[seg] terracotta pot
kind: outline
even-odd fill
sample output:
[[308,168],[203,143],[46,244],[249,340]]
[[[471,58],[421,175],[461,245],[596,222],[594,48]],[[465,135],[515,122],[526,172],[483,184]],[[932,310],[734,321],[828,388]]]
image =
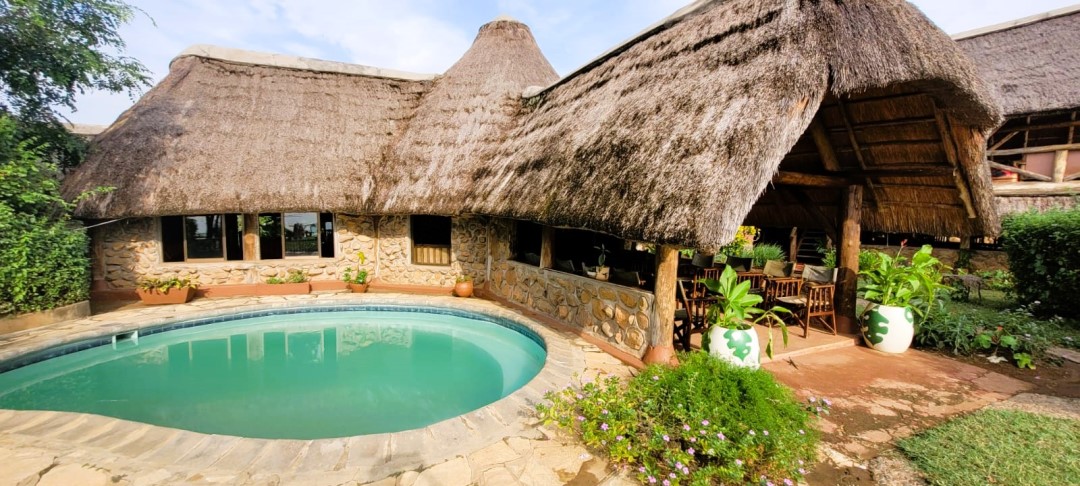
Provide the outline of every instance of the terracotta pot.
[[453,290],[453,294],[458,297],[471,297],[474,289],[472,281],[466,281],[462,282],[457,282]]
[[165,292],[161,292],[157,290],[151,290],[137,289],[137,293],[143,304],[150,305],[177,304],[186,303],[192,299],[195,293],[195,288],[186,287],[180,289],[172,288]]
[[314,280],[309,282],[311,286],[311,291],[333,291],[344,290],[348,288],[346,282],[338,280]]
[[348,286],[352,293],[366,293],[368,288],[369,283],[365,283],[359,284],[349,283]]
[[309,282],[302,283],[268,284],[264,283],[256,285],[256,294],[261,296],[276,295],[287,295],[308,294],[311,287]]

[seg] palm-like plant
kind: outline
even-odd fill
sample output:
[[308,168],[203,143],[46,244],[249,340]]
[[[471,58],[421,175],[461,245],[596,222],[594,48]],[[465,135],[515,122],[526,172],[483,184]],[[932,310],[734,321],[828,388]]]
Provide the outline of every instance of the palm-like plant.
[[[757,307],[763,300],[762,295],[750,293],[750,281],[738,282],[735,270],[726,265],[719,279],[702,279],[702,283],[709,291],[719,295],[719,299],[709,307],[706,316],[707,325],[746,331],[751,330],[754,324],[763,323],[767,324],[769,329],[766,356],[773,358],[773,341],[772,330],[773,324],[779,324],[785,347],[788,343],[788,334],[786,326],[778,314],[790,314],[789,310],[780,306],[775,306],[767,310]],[[709,336],[707,332],[703,336],[703,349],[709,351]]]

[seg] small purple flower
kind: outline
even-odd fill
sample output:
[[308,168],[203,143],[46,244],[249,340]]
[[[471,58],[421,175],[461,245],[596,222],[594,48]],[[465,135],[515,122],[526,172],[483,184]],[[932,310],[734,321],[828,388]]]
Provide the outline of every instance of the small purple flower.
[[804,465],[804,461],[800,459],[797,460],[797,461],[800,466],[803,465]]
[[582,422],[586,419],[584,418],[586,417],[578,415],[577,420],[580,422]]
[[823,411],[822,407],[816,407],[816,411],[817,413],[821,413]]
[[665,434],[663,437],[662,437],[665,442],[668,442],[670,440],[669,436]]
[[787,486],[794,486],[794,482],[787,478],[786,477],[783,481],[784,485]]
[[741,466],[743,465],[743,461],[741,459],[737,459],[734,461],[737,466]]
[[832,403],[829,399],[823,398],[822,401],[826,406],[831,406],[832,404]]
[[691,428],[688,424],[684,424],[683,426],[683,430],[686,431],[692,430],[691,429]]
[[609,413],[610,412],[606,409],[603,409],[601,413],[603,414],[601,415],[608,415]]
[[606,423],[602,423],[601,428],[602,430],[607,431],[609,428],[608,424]]
[[763,430],[763,435],[765,436],[769,436],[769,432],[767,430]]
[[756,433],[752,428],[748,433],[749,435],[754,436],[756,435]]
[[663,486],[670,486],[671,484],[671,483],[668,479],[664,479],[662,482]]
[[627,445],[627,450],[631,450],[632,449],[632,445],[630,444]]
[[721,432],[718,432],[716,435],[718,439],[722,441],[726,439],[725,435]]
[[697,438],[695,437],[690,437],[690,442],[696,442],[697,440]]
[[683,468],[683,464],[680,462],[676,462],[675,467],[676,470],[680,470]]
[[808,402],[812,403],[816,402],[816,398],[812,396],[808,398]]
[[579,400],[583,399],[585,397],[580,393],[576,395],[576,398]]
[[642,466],[638,468],[638,470],[640,473],[644,473],[646,470],[647,469],[643,466]]
[[774,485],[776,484],[771,481],[766,481],[766,486],[776,486]]
[[677,477],[675,473],[670,473],[669,476],[669,478],[674,479]]
[[651,377],[653,381],[658,381],[659,379],[659,377],[655,375]]
[[805,469],[800,467],[798,470],[799,474],[804,475],[806,474],[806,470]]
[[689,448],[688,450],[687,448],[687,453],[691,455],[694,455],[696,451],[695,450],[694,448]]
[[688,467],[684,466],[682,469],[682,473],[685,475],[688,475],[690,471]]
[[619,434],[616,438],[617,441],[621,441],[624,440],[624,436],[620,435]]
[[708,420],[704,420],[700,423],[702,423],[702,426],[708,426],[710,422]]
[[706,431],[704,430],[699,430],[699,434],[701,435],[705,435],[706,433]]
[[648,477],[648,482],[651,484],[655,484],[657,481],[655,477],[651,476]]

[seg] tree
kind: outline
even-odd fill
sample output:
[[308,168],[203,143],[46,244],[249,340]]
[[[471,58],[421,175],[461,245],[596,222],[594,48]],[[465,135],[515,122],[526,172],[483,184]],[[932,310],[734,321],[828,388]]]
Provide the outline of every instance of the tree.
[[145,67],[135,59],[121,55],[126,45],[118,33],[119,27],[131,19],[137,10],[119,0],[0,0],[0,112],[9,114],[19,121],[20,138],[37,140],[40,146],[47,146],[51,156],[64,166],[74,166],[81,161],[82,144],[63,129],[56,108],[64,107],[74,110],[76,96],[90,90],[133,93],[149,85],[150,78]]

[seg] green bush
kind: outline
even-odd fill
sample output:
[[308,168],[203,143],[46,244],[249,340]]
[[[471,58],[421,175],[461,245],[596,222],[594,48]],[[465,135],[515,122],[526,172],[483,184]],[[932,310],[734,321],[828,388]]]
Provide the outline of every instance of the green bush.
[[733,484],[774,482],[778,484],[791,484],[803,476],[805,463],[814,457],[817,438],[811,413],[827,411],[827,400],[815,401],[808,407],[797,402],[789,389],[777,384],[768,372],[734,367],[700,352],[681,355],[682,364],[675,368],[658,365],[651,366],[630,380],[626,386],[617,378],[546,394],[551,405],[541,404],[536,408],[544,421],[574,431],[588,447],[606,455],[612,462],[629,467],[643,483],[670,484]]
[[87,236],[70,218],[70,206],[59,195],[55,166],[44,160],[41,154],[45,148],[29,140],[18,140],[16,123],[7,116],[0,115],[0,315],[44,310],[88,299],[90,279]]
[[742,250],[738,256],[742,258],[753,258],[753,267],[763,267],[767,261],[774,260],[785,261],[787,258],[786,252],[778,245],[769,243],[755,244],[751,250]]
[[1027,303],[1039,302],[1038,311],[1070,317],[1080,316],[1080,306],[1075,305],[1080,294],[1080,207],[1071,209],[1055,209],[1040,213],[1032,212],[1011,215],[1005,218],[1002,225],[1003,246],[1008,255],[1010,269],[1015,281],[1015,291],[1020,302]]

